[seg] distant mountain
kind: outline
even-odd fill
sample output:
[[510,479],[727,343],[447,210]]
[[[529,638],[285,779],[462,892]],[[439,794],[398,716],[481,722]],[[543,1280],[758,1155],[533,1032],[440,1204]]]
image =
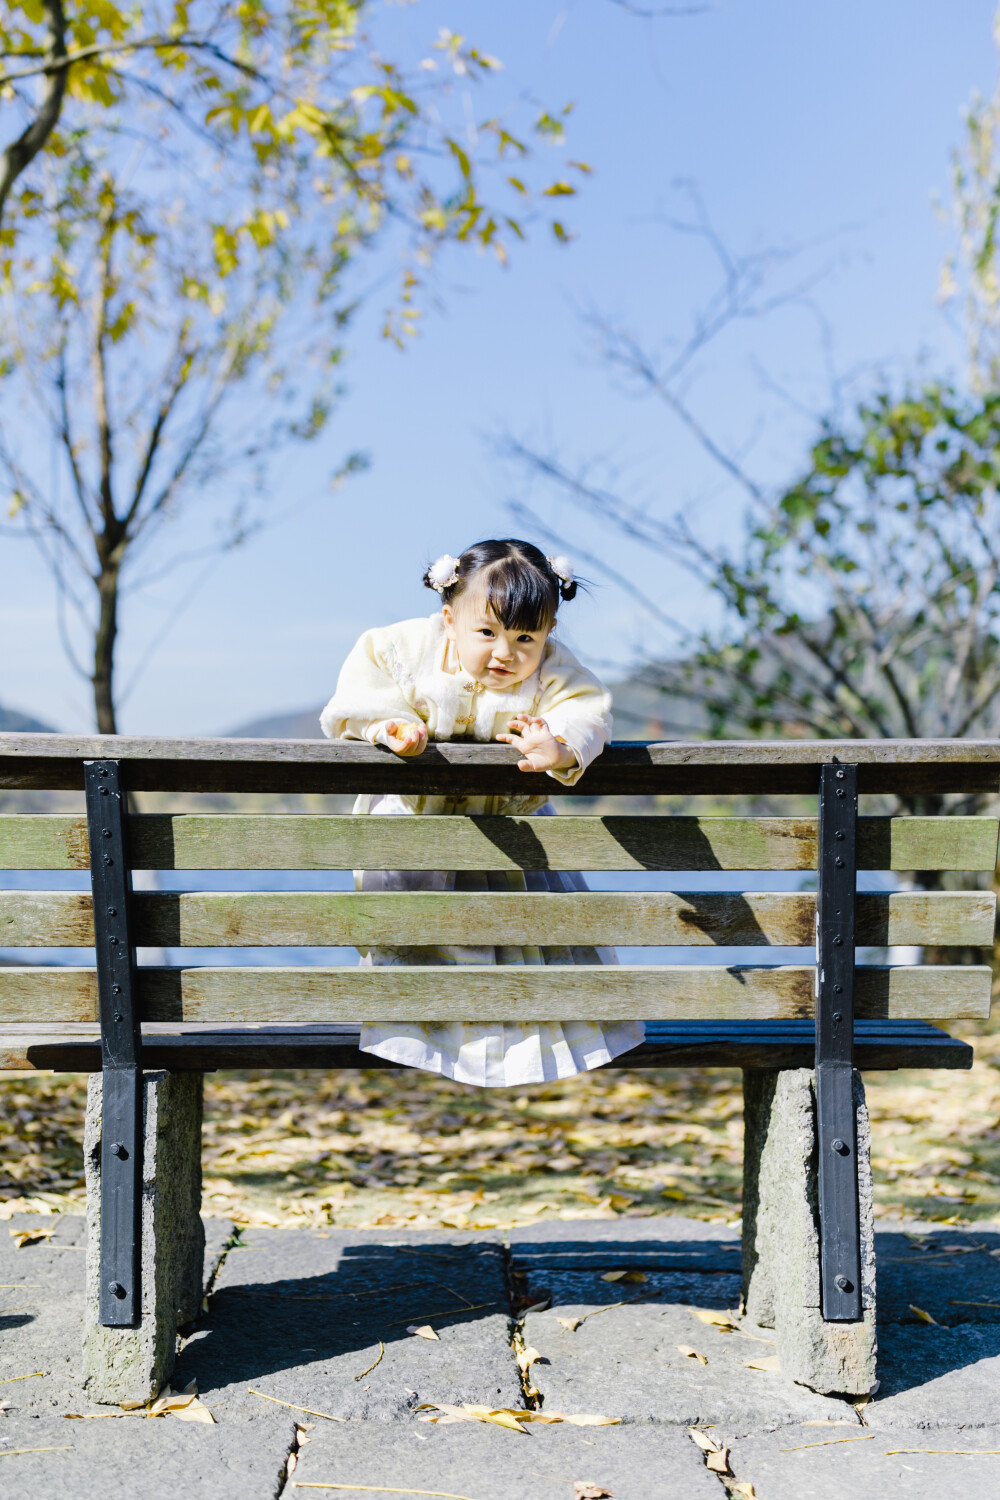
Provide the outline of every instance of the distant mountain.
[[51,726],[16,710],[5,708],[0,704],[0,732],[24,732],[47,733],[55,732]]
[[254,720],[227,731],[225,737],[247,738],[254,739],[285,738],[300,739],[323,738],[319,723],[320,707],[270,716]]

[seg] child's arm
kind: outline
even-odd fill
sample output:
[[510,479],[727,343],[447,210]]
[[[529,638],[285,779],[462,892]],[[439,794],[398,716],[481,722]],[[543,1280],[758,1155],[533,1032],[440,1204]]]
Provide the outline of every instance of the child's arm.
[[565,741],[555,736],[544,719],[521,713],[512,719],[508,727],[510,732],[495,737],[500,741],[514,745],[521,753],[523,758],[518,762],[518,768],[524,771],[546,772],[567,772],[581,765],[578,757]]
[[[610,740],[612,733],[611,694],[560,642],[554,642],[544,661],[542,671],[542,692],[534,707],[539,721],[544,725],[545,743],[532,746],[542,754],[533,754],[520,763],[522,770],[541,769],[564,786],[573,786]],[[557,756],[553,745],[558,746],[561,753]]]
[[392,650],[392,643],[386,630],[367,631],[355,645],[341,669],[335,694],[322,712],[320,722],[324,733],[330,738],[365,741],[383,745],[400,755],[420,754],[427,744],[427,729],[405,697],[382,655],[382,650]]

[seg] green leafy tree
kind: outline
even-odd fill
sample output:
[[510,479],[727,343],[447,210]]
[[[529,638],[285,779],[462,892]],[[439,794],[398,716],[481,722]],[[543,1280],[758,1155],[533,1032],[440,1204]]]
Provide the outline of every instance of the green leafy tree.
[[[585,165],[568,163],[543,176],[535,146],[563,146],[563,118],[535,107],[518,134],[515,113],[487,116],[471,127],[467,113],[476,84],[488,85],[501,66],[454,33],[442,32],[410,75],[382,56],[363,26],[371,7],[362,0],[288,0],[283,4],[154,4],[126,11],[99,0],[69,6],[27,0],[8,9],[0,26],[6,73],[0,85],[22,127],[5,150],[0,188],[8,212],[0,238],[4,295],[0,316],[5,398],[0,430],[0,471],[9,486],[9,531],[36,540],[58,584],[63,642],[92,685],[98,729],[116,731],[116,657],[123,597],[199,555],[237,545],[268,517],[263,495],[269,467],[283,447],[320,436],[334,408],[343,331],[355,303],[358,261],[380,245],[396,255],[402,280],[385,316],[384,333],[402,345],[418,328],[420,292],[436,255],[447,246],[485,250],[502,260],[543,208],[571,196]],[[221,494],[233,501],[210,539],[184,547],[175,523],[197,496],[201,513]],[[89,662],[77,660],[81,624],[91,641]],[[359,463],[347,456],[332,468],[335,483]],[[560,218],[543,217],[558,240],[570,238]]]
[[953,217],[957,246],[944,265],[943,293],[960,304],[968,357],[968,383],[930,382],[901,389],[878,388],[848,411],[822,419],[798,478],[776,486],[758,478],[691,402],[696,362],[728,328],[798,299],[800,288],[774,289],[774,275],[788,257],[765,251],[741,259],[723,246],[694,194],[695,219],[680,227],[700,235],[720,264],[720,290],[695,318],[691,337],[660,355],[628,331],[604,319],[595,322],[604,360],[622,388],[654,403],[690,435],[744,499],[743,523],[731,539],[713,535],[696,511],[664,516],[625,493],[618,479],[595,483],[593,468],[575,468],[517,442],[508,446],[517,460],[617,535],[662,554],[697,578],[715,603],[711,624],[701,630],[671,616],[664,600],[633,595],[663,627],[663,648],[639,668],[640,680],[662,693],[662,718],[718,736],[915,737],[1000,737],[1000,252],[1000,86],[991,101],[975,100],[967,115],[965,146],[955,155]]

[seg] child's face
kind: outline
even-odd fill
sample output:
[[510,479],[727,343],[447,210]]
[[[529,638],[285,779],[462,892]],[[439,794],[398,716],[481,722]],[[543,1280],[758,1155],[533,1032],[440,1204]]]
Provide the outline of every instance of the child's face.
[[442,610],[448,636],[455,642],[462,670],[483,686],[496,690],[512,686],[532,676],[540,664],[552,624],[531,632],[510,630],[503,626],[489,608],[484,596],[471,590],[457,600],[454,607],[444,603]]

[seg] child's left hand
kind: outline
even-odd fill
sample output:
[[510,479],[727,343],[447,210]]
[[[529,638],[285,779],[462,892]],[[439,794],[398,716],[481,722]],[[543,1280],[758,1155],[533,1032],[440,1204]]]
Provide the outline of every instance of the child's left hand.
[[552,734],[544,719],[523,714],[514,717],[508,725],[509,733],[496,735],[497,740],[513,745],[523,756],[517,767],[523,771],[545,772],[551,770],[567,770],[578,764],[577,757],[571,749]]

